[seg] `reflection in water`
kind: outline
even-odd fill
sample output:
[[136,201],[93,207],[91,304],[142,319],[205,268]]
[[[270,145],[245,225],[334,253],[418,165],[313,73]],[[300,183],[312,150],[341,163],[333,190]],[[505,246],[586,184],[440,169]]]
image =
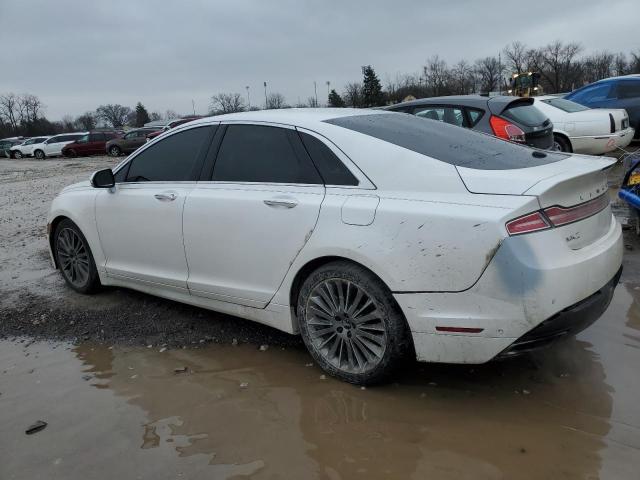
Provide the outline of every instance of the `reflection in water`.
[[[140,427],[142,449],[150,449],[168,445],[181,457],[206,456],[212,466],[225,467],[216,474],[257,478],[352,478],[358,475],[373,478],[544,478],[597,476],[600,468],[599,451],[607,446],[602,440],[610,429],[611,399],[602,368],[586,342],[573,341],[538,356],[478,367],[412,366],[395,385],[364,389],[321,378],[318,368],[305,366],[309,358],[301,351],[270,350],[262,353],[251,347],[214,346],[204,350],[180,350],[161,353],[144,349],[124,351],[82,346],[75,351],[100,376],[99,366],[112,374],[103,385],[145,411],[149,421]],[[187,365],[189,374],[175,374],[174,369]]]

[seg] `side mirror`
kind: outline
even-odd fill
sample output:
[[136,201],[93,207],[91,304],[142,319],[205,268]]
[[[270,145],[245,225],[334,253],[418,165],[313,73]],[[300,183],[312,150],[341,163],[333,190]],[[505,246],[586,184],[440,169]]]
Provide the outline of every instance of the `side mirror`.
[[91,176],[90,182],[93,188],[113,188],[115,185],[115,179],[113,173],[111,169],[107,168],[96,172]]

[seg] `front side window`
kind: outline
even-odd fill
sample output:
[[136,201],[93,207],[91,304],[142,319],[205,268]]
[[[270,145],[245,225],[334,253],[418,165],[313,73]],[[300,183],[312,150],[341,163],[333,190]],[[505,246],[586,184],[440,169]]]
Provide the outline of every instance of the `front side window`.
[[[77,139],[77,143],[87,143],[89,140],[89,134],[85,134]],[[62,139],[59,141],[68,141],[66,140],[62,140]],[[71,140],[70,138],[69,140]]]
[[640,81],[622,81],[618,83],[617,90],[617,94],[618,98],[622,99],[633,98],[640,98]]
[[608,98],[609,93],[611,89],[611,85],[607,83],[603,84],[598,84],[587,87],[573,95],[570,96],[570,99],[579,103],[585,104],[589,104],[595,102],[604,100]]
[[200,159],[204,149],[208,147],[209,140],[212,127],[206,126],[182,131],[164,138],[140,153],[130,163],[126,177],[126,182],[169,181],[195,181],[199,175]]
[[293,130],[269,126],[249,125],[229,125],[222,141],[215,163],[213,174],[213,181],[276,183],[299,184],[322,184],[322,180],[309,158],[305,156],[304,152],[296,151],[301,145],[296,146],[296,141],[301,142]]

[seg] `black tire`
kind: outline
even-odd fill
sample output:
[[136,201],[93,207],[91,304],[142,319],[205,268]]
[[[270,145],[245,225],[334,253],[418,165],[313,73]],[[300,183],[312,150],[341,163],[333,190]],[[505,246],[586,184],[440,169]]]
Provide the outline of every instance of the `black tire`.
[[22,159],[23,157],[22,153],[21,152],[16,150],[16,151],[13,152],[12,157],[12,158],[17,159]]
[[564,137],[558,134],[554,134],[554,144],[553,149],[556,151],[571,153],[572,149],[570,142]]
[[122,153],[122,152],[121,148],[116,145],[114,145],[109,148],[109,155],[116,157],[120,156]]
[[64,152],[63,151],[63,156],[70,158],[74,158],[77,157],[77,154],[75,150],[71,149],[68,150]]
[[34,151],[34,157],[39,160],[43,160],[45,157],[45,155],[43,151],[39,149]]
[[[335,261],[322,266],[313,272],[304,280],[298,295],[297,316],[302,338],[313,359],[330,375],[347,382],[359,385],[370,385],[380,383],[387,379],[406,356],[413,351],[409,330],[405,318],[388,288],[374,275],[362,266],[346,261]],[[327,314],[327,309],[320,309],[318,301],[326,298],[327,288],[333,289],[331,310],[337,311],[336,315],[332,312]],[[334,358],[339,348],[338,359]],[[375,335],[376,341],[371,340]]]
[[[96,292],[101,286],[97,269],[88,243],[85,237],[76,224],[72,221],[68,219],[63,219],[56,227],[53,240],[53,249],[58,267],[67,285],[79,293],[88,294]],[[77,255],[70,255],[69,250],[65,245],[72,245],[69,241],[70,236],[77,241],[76,245]],[[82,278],[74,277],[73,272],[77,264],[83,273],[86,267],[86,277]],[[73,265],[70,264],[72,256],[73,258]],[[64,266],[69,264],[69,269]]]

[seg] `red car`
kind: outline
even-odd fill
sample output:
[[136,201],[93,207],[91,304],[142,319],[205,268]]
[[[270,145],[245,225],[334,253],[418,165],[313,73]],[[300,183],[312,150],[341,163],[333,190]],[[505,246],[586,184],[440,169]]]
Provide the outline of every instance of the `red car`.
[[146,135],[146,140],[147,142],[160,135],[166,131],[171,129],[177,126],[188,122],[194,120],[199,119],[204,117],[202,116],[186,116],[188,117],[183,117],[179,119],[172,121],[161,130],[152,132]]
[[79,138],[73,142],[66,145],[62,148],[62,155],[66,157],[86,156],[99,154],[104,156],[107,141],[121,136],[120,132],[112,131],[92,131]]

